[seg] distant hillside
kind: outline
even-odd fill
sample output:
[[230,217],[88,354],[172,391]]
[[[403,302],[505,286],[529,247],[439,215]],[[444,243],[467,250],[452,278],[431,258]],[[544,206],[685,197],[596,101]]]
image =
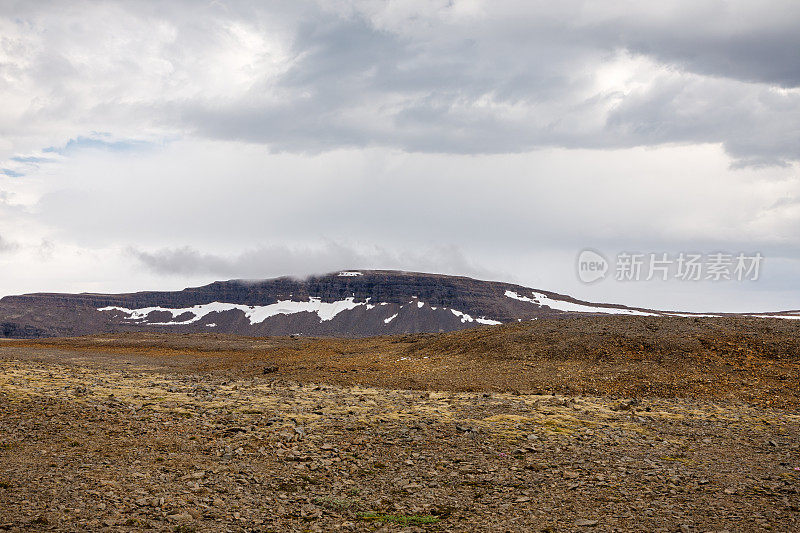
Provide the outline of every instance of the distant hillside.
[[338,272],[302,280],[286,277],[258,281],[230,280],[173,292],[141,292],[126,294],[69,294],[41,293],[5,297],[0,300],[0,331],[4,337],[21,338],[141,331],[230,333],[255,336],[288,335],[360,337],[392,334],[453,331],[484,325],[586,314],[611,314],[658,316],[672,313],[585,302],[551,292],[506,283],[482,281],[464,277],[405,272],[364,270]]

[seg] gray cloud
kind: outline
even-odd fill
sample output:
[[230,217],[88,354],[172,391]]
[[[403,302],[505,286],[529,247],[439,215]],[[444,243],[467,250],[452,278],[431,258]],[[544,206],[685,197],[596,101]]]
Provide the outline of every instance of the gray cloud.
[[0,236],[0,253],[3,253],[13,251],[19,248],[18,244],[14,242],[10,242],[1,235]]
[[588,26],[586,33],[593,36],[598,44],[621,47],[638,54],[646,55],[694,73],[785,87],[800,87],[800,67],[796,52],[800,47],[800,34],[795,30],[800,19],[800,5],[791,1],[761,3],[735,2],[673,2],[659,6],[659,10],[650,10],[646,4],[640,4],[625,16]]
[[256,247],[239,254],[225,255],[203,252],[188,246],[145,251],[130,247],[127,252],[154,273],[170,275],[185,275],[204,274],[227,278],[261,279],[286,275],[304,276],[354,268],[379,269],[418,270],[431,272],[472,275],[478,277],[503,279],[503,274],[483,268],[466,259],[463,253],[455,246],[439,246],[420,251],[393,252],[381,247],[371,247],[366,250],[335,242],[329,242],[322,246],[306,247],[279,245]]
[[[265,143],[275,151],[316,152],[345,147],[382,146],[415,152],[456,153],[507,153],[550,147],[601,149],[679,143],[721,143],[739,167],[778,164],[800,159],[800,92],[782,89],[799,87],[800,6],[784,1],[705,3],[678,1],[656,8],[638,1],[602,5],[574,0],[558,4],[525,2],[481,5],[473,12],[460,3],[377,5],[368,2],[267,4],[244,1],[208,4],[108,3],[99,11],[91,3],[78,3],[72,12],[55,15],[38,2],[6,5],[6,21],[19,35],[2,43],[6,54],[19,59],[6,67],[17,83],[19,103],[31,99],[16,120],[0,119],[0,131],[26,138],[67,129],[70,133],[57,142],[86,133],[74,129],[79,125],[124,136],[124,131],[170,136],[190,133],[207,138]],[[617,65],[621,70],[619,82],[608,84],[603,69]],[[125,20],[125,26],[93,24],[94,17]],[[128,44],[123,50],[115,44],[121,34]]]
[[690,143],[722,143],[729,154],[738,159],[734,167],[774,165],[782,165],[787,160],[800,160],[800,134],[797,126],[800,122],[800,94],[781,94],[767,87],[731,83],[715,79],[692,79],[661,84],[658,88],[626,99],[617,106],[608,117],[607,129],[612,135],[631,144],[652,145],[679,141]]
[[[420,152],[481,153],[520,152],[547,146],[578,148],[614,148],[671,143],[720,143],[738,161],[735,166],[780,164],[800,158],[800,94],[776,92],[775,87],[796,87],[800,77],[795,51],[800,49],[798,33],[784,23],[776,34],[768,22],[756,20],[748,27],[710,33],[702,22],[677,17],[636,19],[622,15],[605,24],[585,26],[568,21],[569,8],[555,14],[555,19],[528,15],[521,8],[522,23],[506,19],[470,20],[470,26],[444,28],[429,20],[431,31],[407,35],[380,27],[359,13],[305,20],[297,28],[291,48],[296,59],[277,85],[283,90],[304,96],[269,105],[257,96],[258,86],[242,99],[222,105],[193,102],[178,106],[180,123],[193,127],[202,135],[267,143],[277,150],[319,151],[340,146],[382,145]],[[625,94],[594,88],[596,70],[613,59],[621,49],[653,59],[657,69],[646,77],[646,85]],[[781,15],[800,22],[800,10],[792,8]],[[449,37],[434,32],[453,30]]]
[[768,209],[780,209],[789,208],[800,207],[800,197],[785,196],[775,201]]

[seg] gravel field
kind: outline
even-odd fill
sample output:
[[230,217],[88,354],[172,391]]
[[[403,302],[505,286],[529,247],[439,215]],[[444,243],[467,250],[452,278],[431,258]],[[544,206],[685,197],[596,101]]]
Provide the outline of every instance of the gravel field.
[[[800,529],[800,420],[795,401],[797,390],[780,390],[798,377],[792,339],[782,343],[785,352],[754,354],[754,344],[738,343],[723,372],[713,347],[686,356],[684,371],[668,373],[669,357],[651,363],[645,378],[636,377],[667,339],[630,353],[625,342],[613,341],[618,353],[600,358],[580,346],[605,349],[603,343],[578,342],[573,324],[489,328],[445,335],[359,340],[130,335],[1,344],[0,357],[0,529],[14,531],[702,531],[795,531]],[[556,357],[535,349],[560,327],[572,354]],[[726,346],[728,334],[714,330],[713,337]],[[716,382],[691,381],[717,371]],[[617,327],[621,322],[600,320],[597,327]],[[762,334],[756,345],[773,342]],[[773,336],[786,326],[774,324]],[[496,354],[481,361],[481,352]],[[679,389],[686,382],[698,389]]]

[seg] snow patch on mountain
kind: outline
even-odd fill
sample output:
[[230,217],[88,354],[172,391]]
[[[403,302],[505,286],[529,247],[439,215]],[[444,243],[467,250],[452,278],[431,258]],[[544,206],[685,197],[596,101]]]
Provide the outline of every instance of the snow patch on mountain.
[[134,309],[112,306],[97,309],[100,311],[119,311],[127,314],[126,320],[144,321],[151,312],[169,312],[175,318],[188,312],[194,317],[181,321],[158,322],[150,323],[154,325],[182,325],[194,323],[211,313],[238,310],[242,311],[249,320],[251,325],[259,323],[273,316],[293,314],[303,312],[311,312],[317,314],[321,322],[332,320],[340,312],[353,309],[360,306],[367,306],[365,302],[355,303],[353,297],[333,302],[323,302],[318,298],[311,297],[307,302],[300,301],[284,300],[264,306],[251,306],[220,302],[196,305],[188,308],[171,309],[158,306]]
[[[235,310],[242,311],[252,325],[260,323],[273,316],[309,312],[317,314],[321,322],[330,321],[341,312],[363,307],[368,311],[389,304],[385,302],[376,304],[367,302],[355,302],[353,297],[333,302],[323,302],[318,298],[312,297],[307,301],[282,300],[265,306],[252,306],[221,302],[214,302],[183,308],[169,308],[157,306],[132,309],[115,306],[102,307],[96,310],[103,312],[114,311],[126,314],[122,319],[155,326],[184,325],[195,323],[212,313],[218,313]],[[484,317],[474,318],[470,315],[454,309],[448,309],[464,323],[477,323],[487,325],[498,325],[502,322]],[[148,317],[155,312],[169,313],[173,320],[162,322],[149,322]],[[422,309],[426,304],[419,300],[410,302],[413,308]],[[400,314],[396,313],[383,321],[387,325]],[[175,320],[186,313],[191,316],[181,320]],[[405,309],[406,305],[400,305],[399,310]],[[217,324],[205,324],[209,327],[213,327]],[[427,306],[434,311],[438,308]],[[444,313],[448,308],[441,308]]]
[[722,315],[710,314],[702,314],[682,313],[663,313],[669,316],[685,317],[690,318],[707,317],[711,317],[718,318]]
[[486,317],[474,318],[468,314],[458,311],[454,309],[449,310],[456,316],[460,318],[462,323],[472,322],[476,322],[481,324],[490,325],[498,325],[502,324],[502,322],[485,318]]
[[543,294],[532,291],[533,298],[520,295],[515,292],[510,290],[505,290],[505,296],[517,300],[536,304],[540,306],[546,306],[552,309],[569,312],[597,313],[630,315],[645,316],[661,316],[659,314],[627,309],[622,309],[596,306],[591,306],[553,299]]

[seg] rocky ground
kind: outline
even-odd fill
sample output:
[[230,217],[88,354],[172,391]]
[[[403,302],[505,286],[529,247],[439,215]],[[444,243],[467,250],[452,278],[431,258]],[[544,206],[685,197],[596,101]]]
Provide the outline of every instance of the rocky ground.
[[[674,394],[640,393],[633,395],[516,391],[423,389],[418,376],[415,390],[379,387],[371,373],[359,385],[351,372],[331,372],[332,359],[321,359],[321,366],[334,379],[307,381],[307,369],[280,366],[275,357],[249,358],[232,348],[237,342],[290,344],[296,340],[164,338],[98,338],[40,344],[0,343],[0,529],[15,531],[397,531],[800,531],[800,415],[787,392],[779,405],[740,394],[727,385],[716,399],[709,384],[701,400]],[[394,379],[408,369],[396,354],[387,355],[376,366],[396,364]],[[781,359],[783,382],[794,379],[790,354]],[[579,386],[582,374],[562,363],[566,376]],[[762,384],[758,365],[752,363],[748,383]],[[677,384],[682,379],[653,374],[650,380]],[[763,375],[775,376],[775,368],[764,363]],[[601,371],[597,383],[613,376]],[[440,342],[427,337],[413,342]],[[488,377],[495,366],[484,365]]]

